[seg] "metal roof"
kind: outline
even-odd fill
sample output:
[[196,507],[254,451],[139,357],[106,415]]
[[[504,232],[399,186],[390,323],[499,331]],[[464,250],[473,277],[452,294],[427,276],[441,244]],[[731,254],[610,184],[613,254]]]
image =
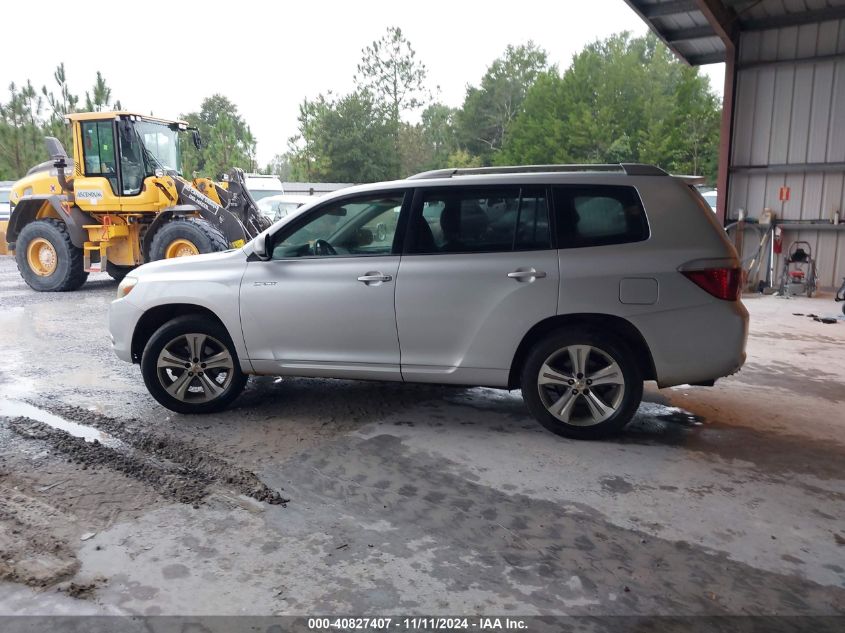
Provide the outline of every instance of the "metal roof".
[[845,0],[624,0],[678,56],[691,65],[697,65],[724,62],[728,43],[736,41],[737,32],[760,30],[845,18]]
[[125,111],[102,111],[98,112],[94,112],[84,112],[70,113],[64,116],[67,120],[72,121],[106,120],[124,117],[136,117],[143,120],[170,125],[188,125],[186,121],[165,119],[148,115],[144,115],[137,112]]

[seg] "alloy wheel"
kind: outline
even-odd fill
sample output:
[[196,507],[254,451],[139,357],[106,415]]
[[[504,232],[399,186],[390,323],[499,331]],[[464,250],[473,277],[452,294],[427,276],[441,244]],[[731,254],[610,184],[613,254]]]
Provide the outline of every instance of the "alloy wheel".
[[625,379],[621,368],[617,361],[606,352],[592,345],[572,345],[560,349],[551,354],[541,366],[537,379],[537,385],[541,401],[548,412],[563,423],[575,426],[594,426],[612,417],[622,404],[625,393]]
[[234,361],[232,355],[226,346],[214,337],[200,333],[188,333],[174,338],[163,347],[156,362],[158,380],[167,393],[181,401],[191,403],[202,403],[212,401],[224,393],[231,383],[234,375]]

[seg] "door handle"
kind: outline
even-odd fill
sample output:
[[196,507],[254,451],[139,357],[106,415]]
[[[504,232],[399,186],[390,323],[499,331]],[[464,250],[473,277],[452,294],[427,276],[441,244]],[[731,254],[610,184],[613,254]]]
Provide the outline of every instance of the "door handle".
[[542,271],[538,271],[533,268],[530,268],[526,270],[517,270],[507,274],[508,278],[514,279],[518,281],[527,280],[531,280],[539,278],[543,278],[547,276],[546,272]]
[[378,272],[369,272],[364,275],[358,277],[357,281],[367,284],[373,283],[384,282],[388,282],[392,280],[392,276]]

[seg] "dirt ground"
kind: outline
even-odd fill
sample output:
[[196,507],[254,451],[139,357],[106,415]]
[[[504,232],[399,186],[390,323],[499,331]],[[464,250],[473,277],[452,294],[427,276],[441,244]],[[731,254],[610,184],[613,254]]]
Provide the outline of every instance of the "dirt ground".
[[10,257],[0,263],[0,614],[83,614],[192,615],[331,614],[706,615],[845,615],[845,319],[826,325],[805,315],[842,315],[829,295],[814,300],[748,297],[752,321],[746,368],[712,388],[657,389],[651,384],[635,420],[620,438],[602,442],[574,442],[551,435],[529,418],[518,392],[310,379],[255,379],[229,412],[201,417],[176,415],[160,407],[146,392],[137,367],[120,362],[109,349],[105,312],[117,285],[107,277],[94,274],[80,292],[38,295],[23,284]]

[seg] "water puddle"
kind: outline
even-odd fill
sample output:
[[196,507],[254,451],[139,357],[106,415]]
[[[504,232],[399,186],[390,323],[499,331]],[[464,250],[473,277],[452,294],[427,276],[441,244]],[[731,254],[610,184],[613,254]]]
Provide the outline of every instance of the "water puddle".
[[88,442],[96,440],[107,447],[124,450],[128,448],[122,441],[96,428],[70,421],[27,403],[9,399],[0,400],[0,417],[26,417],[45,424],[55,429],[63,431],[73,436],[81,438]]

